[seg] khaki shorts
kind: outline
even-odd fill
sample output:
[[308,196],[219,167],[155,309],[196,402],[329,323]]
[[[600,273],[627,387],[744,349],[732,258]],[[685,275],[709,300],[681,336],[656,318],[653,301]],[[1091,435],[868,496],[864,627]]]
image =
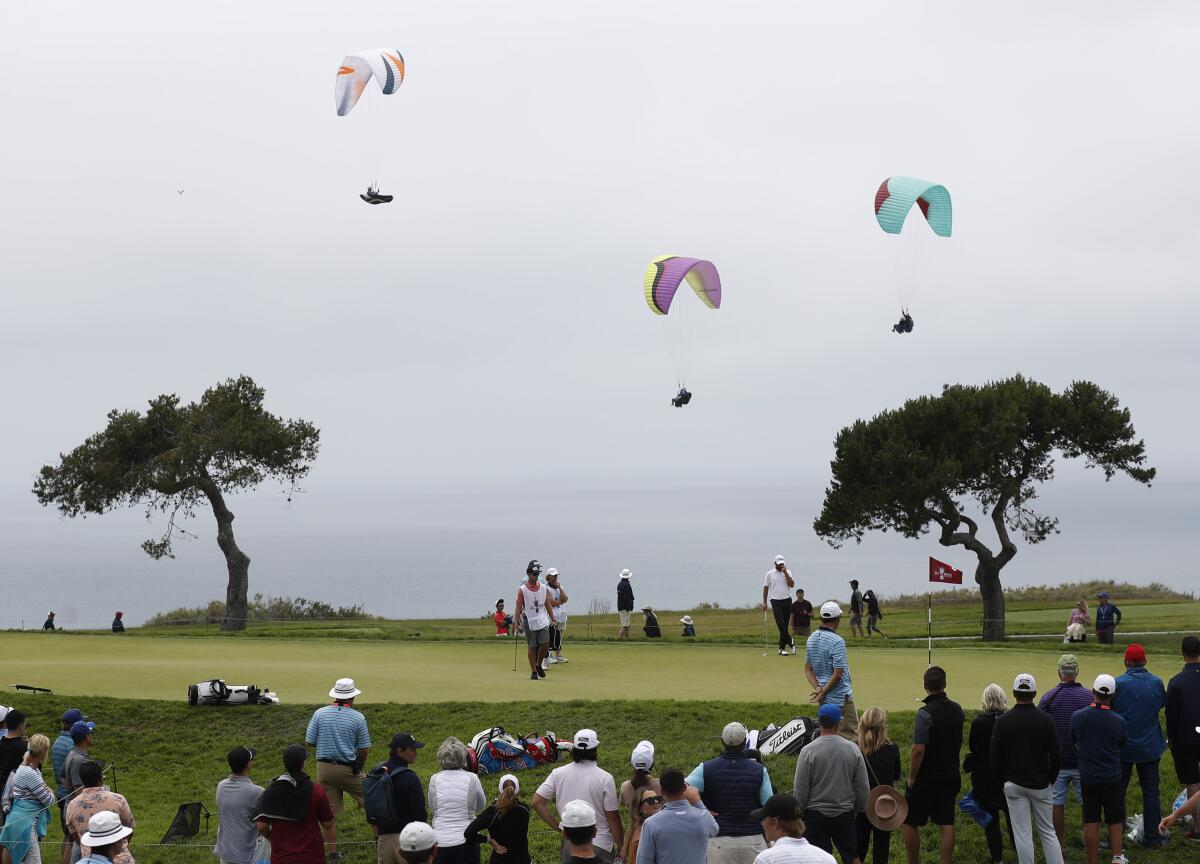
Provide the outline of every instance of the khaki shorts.
[[378,836],[377,851],[377,858],[378,864],[402,864],[403,859],[401,858],[399,846],[399,833],[395,834],[382,834]]
[[317,780],[327,793],[334,816],[340,816],[344,807],[344,794],[349,794],[361,808],[364,802],[362,773],[355,774],[349,766],[323,762],[317,762]]
[[708,839],[707,860],[708,864],[753,864],[758,854],[766,848],[766,840],[761,836],[752,835],[739,837],[719,836]]
[[631,619],[631,612],[627,611],[619,611],[618,614],[621,627],[629,627]]
[[841,705],[843,717],[838,734],[856,744],[857,742],[858,717],[855,705],[852,698],[847,698]]

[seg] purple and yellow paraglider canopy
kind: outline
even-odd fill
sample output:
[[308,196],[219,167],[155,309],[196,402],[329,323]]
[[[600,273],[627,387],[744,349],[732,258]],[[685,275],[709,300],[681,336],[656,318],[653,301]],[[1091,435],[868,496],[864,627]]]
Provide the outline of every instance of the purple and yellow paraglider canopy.
[[654,259],[647,267],[644,276],[645,297],[650,308],[656,315],[667,315],[678,288],[685,279],[705,305],[713,309],[719,308],[721,301],[721,281],[715,265],[708,260],[672,255],[665,255]]

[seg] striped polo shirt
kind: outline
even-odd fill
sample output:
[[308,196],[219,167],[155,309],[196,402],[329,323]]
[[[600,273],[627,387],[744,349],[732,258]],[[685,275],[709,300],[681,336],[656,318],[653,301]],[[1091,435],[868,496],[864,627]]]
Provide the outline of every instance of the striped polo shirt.
[[368,749],[371,745],[365,717],[352,707],[334,704],[324,706],[315,711],[308,724],[305,737],[307,743],[316,745],[316,758],[352,763],[357,760],[357,749]]
[[806,661],[811,667],[821,687],[824,687],[833,674],[835,669],[841,669],[843,674],[837,685],[827,694],[823,704],[832,704],[840,706],[848,699],[853,698],[845,641],[833,631],[823,626],[811,634],[806,643]]

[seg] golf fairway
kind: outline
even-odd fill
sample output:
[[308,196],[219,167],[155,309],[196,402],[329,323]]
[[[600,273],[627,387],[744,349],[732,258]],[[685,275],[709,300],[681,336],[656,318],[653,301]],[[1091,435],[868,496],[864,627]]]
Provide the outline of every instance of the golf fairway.
[[[229,683],[271,687],[285,704],[323,703],[335,678],[352,676],[363,691],[360,702],[391,703],[459,701],[653,699],[806,702],[809,691],[803,672],[803,656],[763,656],[760,646],[566,643],[567,665],[551,666],[546,681],[531,682],[523,643],[518,648],[518,668],[514,674],[512,641],[419,643],[225,638],[145,638],[17,632],[0,634],[0,656],[5,657],[3,686],[19,683],[51,688],[55,694],[185,701],[189,684],[220,677]],[[1018,671],[1034,673],[1043,692],[1055,683],[1058,651],[937,647],[932,660],[947,669],[950,694],[966,707],[975,707],[983,687],[994,680],[1006,689]],[[924,647],[852,647],[849,652],[856,706],[878,705],[888,710],[912,710],[920,696],[926,653]],[[1082,656],[1081,681],[1105,672],[1115,675],[1123,671],[1120,654],[1100,657]]]

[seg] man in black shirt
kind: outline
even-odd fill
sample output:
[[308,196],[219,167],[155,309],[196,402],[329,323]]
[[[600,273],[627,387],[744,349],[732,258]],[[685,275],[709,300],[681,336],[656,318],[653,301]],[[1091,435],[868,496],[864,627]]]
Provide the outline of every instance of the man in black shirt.
[[1016,676],[1013,686],[1015,706],[996,719],[990,746],[990,762],[1003,785],[1019,864],[1034,864],[1033,828],[1037,830],[1047,864],[1063,864],[1063,855],[1052,817],[1052,787],[1061,767],[1061,752],[1053,718],[1035,707],[1036,681],[1032,675],[1023,673]]
[[8,711],[5,717],[6,735],[0,739],[0,790],[2,790],[10,773],[16,770],[21,764],[27,749],[26,716],[23,711],[15,709]]
[[849,582],[852,589],[852,595],[850,599],[850,617],[851,633],[861,638],[865,638],[865,633],[862,624],[863,600],[863,596],[859,589],[859,583],[856,579]]
[[946,696],[946,671],[938,666],[932,666],[924,673],[924,689],[928,694],[915,719],[912,751],[906,797],[910,806],[903,828],[904,844],[909,864],[920,864],[920,845],[919,828],[930,821],[940,827],[940,864],[951,864],[955,842],[954,826],[957,794],[960,790],[959,755],[961,749],[965,716],[961,707]]
[[394,864],[400,849],[400,834],[409,823],[421,823],[426,821],[425,797],[419,777],[409,766],[415,761],[418,755],[417,750],[426,746],[407,732],[399,732],[392,737],[390,745],[390,756],[386,764],[396,819],[391,823],[381,820],[376,823],[369,818],[378,839],[378,864]]

